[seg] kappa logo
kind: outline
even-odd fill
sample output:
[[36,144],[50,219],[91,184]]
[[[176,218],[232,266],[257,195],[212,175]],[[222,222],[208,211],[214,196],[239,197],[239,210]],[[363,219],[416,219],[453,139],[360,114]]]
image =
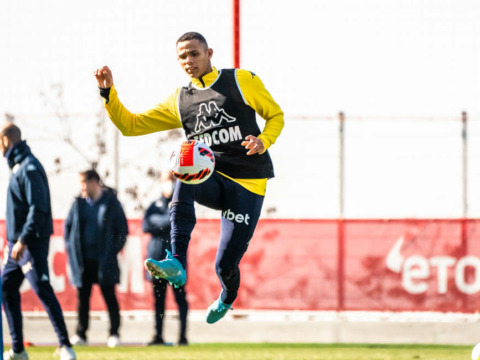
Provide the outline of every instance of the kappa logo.
[[197,120],[195,128],[195,132],[200,132],[222,124],[223,122],[230,123],[235,122],[236,118],[227,114],[223,108],[220,109],[214,101],[210,101],[208,104],[204,103],[200,104],[199,109],[197,116]]

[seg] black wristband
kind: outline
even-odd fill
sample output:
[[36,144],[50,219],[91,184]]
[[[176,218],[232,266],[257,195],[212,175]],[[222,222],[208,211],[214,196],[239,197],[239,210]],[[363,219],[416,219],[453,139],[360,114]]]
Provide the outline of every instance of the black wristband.
[[106,100],[106,104],[108,104],[109,100],[109,96],[111,88],[111,87],[107,88],[99,88],[100,90],[100,96],[104,98]]

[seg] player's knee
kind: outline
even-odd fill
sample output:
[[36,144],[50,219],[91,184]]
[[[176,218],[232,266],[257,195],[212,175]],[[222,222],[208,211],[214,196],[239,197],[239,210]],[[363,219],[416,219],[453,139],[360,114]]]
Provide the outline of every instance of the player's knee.
[[50,303],[51,302],[53,297],[55,297],[53,289],[50,284],[51,283],[47,282],[43,281],[39,282],[35,288],[36,288],[36,293],[39,298],[44,301],[48,303]]
[[236,273],[236,269],[234,268],[229,268],[231,267],[226,268],[219,265],[217,265],[216,268],[216,272],[219,278],[221,278],[224,282],[228,282],[233,279]]
[[2,295],[3,299],[7,299],[15,295],[18,291],[19,290],[14,287],[13,287],[11,282],[7,280],[3,280],[2,285],[1,283]]
[[172,203],[172,205],[170,209],[170,217],[172,221],[176,221],[180,220],[183,221],[187,221],[195,223],[196,221],[195,213],[195,209],[193,205],[193,202],[192,204],[184,202],[174,202],[176,203]]
[[14,298],[16,293],[15,291],[9,287],[2,284],[2,298],[3,302],[7,302],[9,300]]

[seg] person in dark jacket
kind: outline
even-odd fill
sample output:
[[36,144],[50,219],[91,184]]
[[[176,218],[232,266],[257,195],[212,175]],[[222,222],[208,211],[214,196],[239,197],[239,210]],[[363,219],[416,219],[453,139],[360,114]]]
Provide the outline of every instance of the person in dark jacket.
[[[169,171],[163,173],[161,178],[162,194],[160,198],[152,203],[146,211],[142,223],[143,231],[152,235],[147,250],[147,257],[157,260],[161,260],[165,259],[167,251],[171,252],[170,235],[171,226],[170,224],[169,205],[172,199],[175,180],[174,176]],[[163,321],[165,310],[165,306],[166,290],[168,281],[163,278],[152,278],[153,291],[155,302],[155,334],[152,340],[148,345],[165,345],[163,337]],[[186,336],[188,304],[184,287],[172,287],[179,311],[180,331],[178,345],[189,345]]]
[[50,284],[48,263],[49,241],[50,237],[53,232],[53,225],[48,180],[44,168],[36,157],[32,153],[26,141],[22,140],[21,131],[17,126],[11,123],[6,123],[0,130],[0,150],[7,161],[12,173],[9,182],[7,193],[6,226],[7,230],[8,252],[2,275],[2,286],[4,311],[9,325],[13,348],[3,354],[4,360],[29,359],[24,347],[21,305],[21,299],[19,289],[25,277],[41,301],[48,315],[58,337],[60,345],[59,355],[61,360],[71,360],[77,358],[71,346],[61,307]]
[[109,335],[107,343],[108,347],[116,347],[120,345],[119,333],[120,321],[119,307],[114,286],[120,282],[120,272],[118,264],[117,255],[124,246],[128,232],[127,219],[120,203],[112,190],[103,186],[96,170],[88,170],[80,173],[81,195],[76,198],[69,212],[65,225],[64,233],[69,264],[71,268],[71,284],[77,288],[78,304],[78,322],[76,333],[70,340],[75,345],[87,345],[87,333],[89,322],[90,299],[93,283],[99,285],[109,313],[110,325]]

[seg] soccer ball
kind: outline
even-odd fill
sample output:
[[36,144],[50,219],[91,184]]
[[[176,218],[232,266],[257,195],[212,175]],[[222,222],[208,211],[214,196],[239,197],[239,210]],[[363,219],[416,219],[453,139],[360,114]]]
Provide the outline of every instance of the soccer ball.
[[474,346],[474,347],[471,354],[471,359],[474,360],[479,360],[480,358],[480,343],[479,343]]
[[474,347],[471,354],[471,359],[474,360],[479,360],[480,358],[480,343],[479,343],[474,346]]
[[171,156],[170,160],[171,170],[172,174],[180,181],[187,184],[199,184],[207,180],[213,173],[215,165],[215,156],[209,146],[202,142],[194,140],[186,140],[181,145],[179,151],[174,151]]
[[471,354],[471,359],[474,360],[479,360],[480,358],[480,343],[479,343],[474,346],[474,347]]

